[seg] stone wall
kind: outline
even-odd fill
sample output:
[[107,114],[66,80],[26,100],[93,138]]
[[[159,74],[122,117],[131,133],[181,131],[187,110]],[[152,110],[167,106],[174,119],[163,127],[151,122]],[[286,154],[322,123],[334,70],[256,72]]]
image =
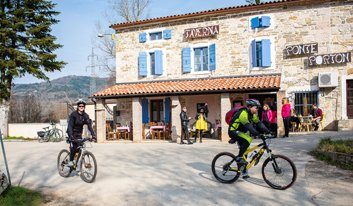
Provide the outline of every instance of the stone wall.
[[[346,65],[325,67],[307,68],[307,57],[291,58],[284,58],[284,48],[288,45],[294,45],[317,42],[319,54],[353,51],[353,1],[324,3],[320,5],[306,7],[300,6],[274,9],[263,11],[259,10],[240,14],[230,14],[220,17],[207,17],[175,23],[165,23],[157,26],[137,27],[133,30],[118,31],[117,50],[117,73],[116,78],[117,82],[128,82],[142,80],[151,80],[174,79],[230,75],[242,75],[272,73],[282,73],[281,91],[286,91],[292,87],[309,86],[318,86],[318,72],[338,71],[340,74],[349,68],[353,68],[352,62]],[[196,44],[211,44],[216,43],[216,70],[211,73],[194,73],[182,74],[181,49]],[[153,49],[164,49],[166,58],[166,74],[159,77],[138,77],[138,53]],[[319,98],[320,104],[326,114],[326,125],[333,128],[337,127],[335,120],[341,119],[341,81],[338,87],[331,89],[321,89]],[[251,69],[250,62],[250,43],[254,38],[270,38],[273,45],[272,67],[263,69]],[[183,39],[183,34],[185,29],[200,27],[211,25],[220,25],[220,32],[215,38],[207,38],[188,41]],[[147,30],[158,28],[172,29],[172,39],[155,42],[138,43],[139,34]],[[250,19],[255,16],[264,14],[271,16],[271,27],[259,30],[250,29]]]

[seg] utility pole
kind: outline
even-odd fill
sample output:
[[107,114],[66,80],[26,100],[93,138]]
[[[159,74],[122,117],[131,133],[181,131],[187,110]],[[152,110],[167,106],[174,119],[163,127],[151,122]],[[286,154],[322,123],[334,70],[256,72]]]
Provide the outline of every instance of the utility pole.
[[95,53],[94,55],[94,50],[92,47],[92,51],[91,53],[88,57],[88,61],[90,61],[90,65],[86,67],[86,69],[90,69],[91,72],[90,77],[91,75],[90,84],[90,95],[92,95],[97,91],[96,88],[96,77],[97,79],[96,71],[96,67],[100,67],[96,64],[96,61],[98,61],[98,57]]

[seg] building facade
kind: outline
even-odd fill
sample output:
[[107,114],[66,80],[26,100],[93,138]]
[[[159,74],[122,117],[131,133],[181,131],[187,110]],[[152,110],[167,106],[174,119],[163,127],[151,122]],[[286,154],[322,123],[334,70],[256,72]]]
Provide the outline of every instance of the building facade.
[[[298,114],[306,117],[312,104],[318,104],[325,114],[323,125],[325,129],[348,128],[351,123],[348,119],[353,118],[353,65],[351,61],[351,52],[353,48],[353,1],[311,0],[287,0],[244,6],[226,8],[181,15],[171,16],[117,24],[111,26],[116,32],[116,85],[93,95],[97,99],[96,116],[97,131],[99,141],[105,141],[106,135],[105,104],[111,104],[115,122],[131,122],[133,126],[133,140],[137,142],[144,141],[145,125],[151,122],[164,122],[169,125],[173,140],[177,140],[181,133],[179,114],[183,106],[187,106],[189,115],[194,116],[201,105],[208,103],[208,122],[213,123],[220,120],[222,129],[222,140],[228,140],[227,127],[223,120],[227,111],[236,104],[243,104],[247,98],[256,98],[275,107],[280,112],[282,98],[287,96]],[[283,129],[280,113],[278,112],[279,132]]]

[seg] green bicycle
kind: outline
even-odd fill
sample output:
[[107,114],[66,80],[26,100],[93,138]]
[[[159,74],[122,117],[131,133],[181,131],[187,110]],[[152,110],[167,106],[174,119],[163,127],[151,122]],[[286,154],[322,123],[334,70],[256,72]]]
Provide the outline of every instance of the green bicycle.
[[272,188],[280,190],[284,190],[292,186],[296,180],[297,176],[297,172],[296,168],[294,164],[288,157],[281,155],[274,155],[269,147],[270,144],[266,141],[274,137],[271,135],[261,135],[262,143],[250,148],[246,151],[244,155],[244,159],[248,159],[248,165],[241,165],[235,161],[236,157],[234,154],[227,152],[221,152],[215,156],[212,162],[212,170],[213,174],[218,181],[222,183],[232,183],[236,181],[239,177],[242,171],[245,169],[249,170],[252,166],[256,166],[259,162],[264,153],[267,152],[268,158],[263,162],[262,167],[262,175],[265,182]]

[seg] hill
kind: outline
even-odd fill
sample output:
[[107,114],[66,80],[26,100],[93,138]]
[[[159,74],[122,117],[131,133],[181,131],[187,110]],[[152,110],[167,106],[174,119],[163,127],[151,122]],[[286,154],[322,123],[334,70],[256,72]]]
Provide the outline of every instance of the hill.
[[[90,95],[91,97],[90,88],[90,82],[93,77],[85,76],[66,76],[47,82],[36,83],[28,84],[18,84],[13,87],[12,91],[13,95],[20,98],[26,96],[30,94],[37,96],[41,101],[60,102],[75,102],[77,99],[82,98],[87,100]],[[96,92],[101,90],[112,85],[108,81],[109,78],[95,78],[96,82]]]

